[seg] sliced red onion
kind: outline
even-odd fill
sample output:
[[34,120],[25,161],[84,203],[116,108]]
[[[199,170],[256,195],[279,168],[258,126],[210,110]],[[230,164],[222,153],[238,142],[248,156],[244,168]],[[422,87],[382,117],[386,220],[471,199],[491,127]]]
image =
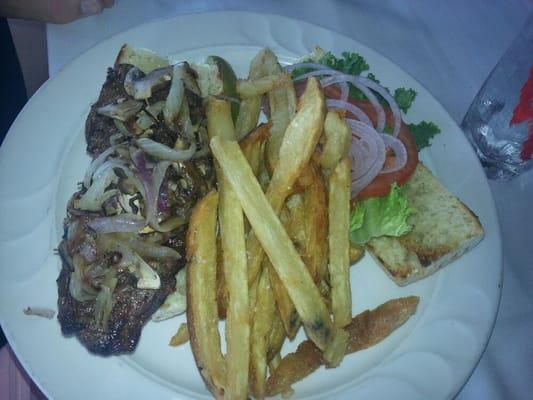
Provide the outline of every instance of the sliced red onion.
[[146,158],[142,150],[134,150],[131,155],[132,160],[138,171],[144,188],[145,216],[148,224],[155,215],[155,204],[154,187],[153,183],[152,174],[148,170],[146,166]]
[[328,108],[332,108],[345,110],[349,112],[354,115],[357,119],[366,124],[372,126],[372,123],[367,115],[363,110],[356,106],[346,101],[331,99],[327,99],[326,104]]
[[159,194],[157,202],[157,211],[162,213],[164,214],[168,214],[170,210],[168,196],[168,181],[163,180],[163,182],[160,188]]
[[153,175],[154,192],[155,196],[154,203],[159,207],[156,207],[160,210],[159,204],[159,200],[162,184],[167,170],[171,163],[167,161],[163,161],[158,163],[154,170]]
[[147,138],[141,138],[137,140],[137,145],[148,154],[152,155],[152,156],[162,160],[167,160],[171,161],[176,162],[186,161],[192,158],[196,151],[196,146],[193,142],[188,149],[184,150],[179,150],[173,149],[161,143],[152,140]]
[[321,82],[322,86],[325,87],[342,82],[349,82],[363,93],[367,98],[374,108],[376,112],[377,117],[376,130],[381,133],[382,133],[385,126],[386,118],[385,112],[383,108],[376,97],[368,87],[361,82],[358,76],[348,75],[340,73],[323,79]]
[[83,184],[86,189],[90,186],[91,179],[93,175],[97,168],[105,162],[108,156],[115,152],[115,150],[121,145],[116,145],[110,147],[103,152],[96,158],[92,161],[87,170],[84,177]]
[[399,170],[405,166],[407,162],[407,151],[405,146],[403,142],[396,138],[390,135],[386,134],[382,134],[383,141],[384,141],[386,146],[394,151],[395,156],[393,165],[389,166],[385,166],[380,173],[382,174],[395,172]]
[[96,218],[89,221],[88,226],[98,233],[125,232],[137,232],[146,225],[145,219],[135,214],[126,213],[113,216]]
[[106,161],[99,166],[94,172],[92,176],[92,180],[94,181],[100,179],[110,168],[121,167],[126,166],[127,165],[125,161],[120,159],[113,158]]
[[392,136],[397,137],[399,133],[401,125],[401,115],[400,110],[396,102],[393,97],[388,90],[372,80],[365,77],[358,76],[358,79],[365,85],[378,93],[388,102],[392,112],[394,121],[393,122],[393,127]]
[[[351,126],[354,139],[350,150],[353,164],[351,193],[353,198],[371,182],[379,173],[382,169],[384,164],[386,155],[385,150],[385,144],[380,134],[370,126],[360,121],[351,119],[347,119],[348,124]],[[357,160],[362,158],[361,163]]]

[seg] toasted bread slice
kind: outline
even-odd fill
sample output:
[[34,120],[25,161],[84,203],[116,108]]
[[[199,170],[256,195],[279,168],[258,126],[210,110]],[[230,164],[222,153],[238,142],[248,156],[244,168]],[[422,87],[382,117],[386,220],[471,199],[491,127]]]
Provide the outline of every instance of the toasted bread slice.
[[384,236],[370,240],[367,245],[368,250],[385,271],[398,285],[403,286],[432,274],[450,263],[478,244],[483,237],[484,231],[477,216],[464,204],[456,197],[445,189],[423,164],[419,163],[414,173],[404,185],[404,195],[409,199],[409,204],[415,211],[407,220],[414,227],[409,233],[399,238]]

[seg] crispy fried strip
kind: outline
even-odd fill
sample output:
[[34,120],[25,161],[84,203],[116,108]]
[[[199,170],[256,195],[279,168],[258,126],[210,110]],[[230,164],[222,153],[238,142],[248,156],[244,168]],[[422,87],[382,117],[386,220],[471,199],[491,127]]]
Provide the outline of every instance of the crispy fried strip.
[[290,75],[286,73],[276,73],[255,79],[239,80],[237,82],[237,93],[243,98],[247,98],[260,96],[287,84],[287,81],[290,80]]
[[[325,100],[318,81],[314,78],[310,78],[305,91],[300,99],[299,110],[287,127],[279,153],[279,160],[274,171],[266,193],[267,198],[275,213],[279,214],[285,200],[292,190],[292,186],[309,161],[320,137],[322,131],[325,115]],[[249,264],[248,268],[249,272],[248,277],[249,283],[254,281],[260,268],[264,255],[261,246],[257,243],[257,239],[253,234],[248,241]],[[272,124],[270,139],[274,133]]]
[[338,366],[341,362],[344,357],[347,347],[349,339],[349,333],[339,327],[336,332],[332,341],[328,347],[323,354],[323,358],[324,362],[328,368],[334,368]]
[[[224,320],[226,319],[229,297],[228,288],[225,277],[224,270],[223,256],[222,251],[217,251],[217,274],[216,278],[217,286],[217,294],[216,294],[218,309],[218,313],[219,319]],[[217,236],[217,248],[221,250],[221,240],[220,236]]]
[[[346,350],[346,355],[372,346],[384,339],[405,322],[415,313],[420,299],[415,296],[410,296],[391,300],[379,306],[373,310],[366,310],[353,318],[350,324],[344,328],[349,334],[348,346]],[[320,367],[323,362],[322,353],[309,339],[299,345],[296,351],[285,356],[267,381],[267,396],[273,396],[279,394]]]
[[352,306],[350,283],[349,244],[350,197],[351,176],[350,178],[351,164],[350,159],[346,157],[336,166],[329,178],[329,220],[330,224],[329,241],[329,270],[331,290],[331,297],[334,325],[337,327],[342,327],[350,323]]
[[[239,140],[249,133],[251,131],[256,128],[259,118],[261,106],[261,96],[242,99],[239,112],[235,126],[237,137]],[[251,79],[257,79],[267,75],[266,68],[265,57],[271,57],[266,50],[262,50],[251,60],[248,78]]]
[[259,175],[261,164],[263,161],[264,144],[270,134],[270,124],[260,124],[254,131],[249,134],[239,142],[241,148],[256,177]]
[[271,330],[269,339],[268,344],[267,357],[267,361],[271,362],[280,355],[280,352],[286,337],[284,328],[278,312],[275,312],[273,318]]
[[325,141],[319,159],[320,159],[320,163],[323,168],[332,169],[345,157],[349,155],[349,151],[352,138],[351,131],[344,118],[334,111],[329,111],[326,116],[324,127],[324,135]]
[[303,201],[305,221],[304,228],[304,235],[305,239],[302,251],[302,257],[312,275],[315,282],[317,283],[324,279],[327,275],[328,255],[328,209],[326,189],[322,175],[319,168],[312,162],[309,165],[311,183],[306,188],[303,194]]
[[266,258],[263,263],[267,263],[271,269],[270,277],[272,286],[272,289],[281,320],[286,334],[290,339],[294,338],[300,326],[300,318],[292,301],[291,300],[287,290],[275,270],[268,261]]
[[[226,334],[227,354],[226,359],[228,376],[232,377],[228,382],[226,387],[225,398],[234,399],[247,399],[248,389],[249,349],[250,338],[249,301],[247,278],[247,267],[243,212],[235,193],[229,184],[221,169],[217,167],[217,172],[219,188],[219,222],[224,275],[229,299],[226,312]],[[231,108],[229,102],[211,97],[208,101],[207,117],[208,121],[208,133],[210,137],[222,137],[232,140],[236,139],[231,114]]]
[[333,333],[328,311],[323,301],[319,291],[277,216],[260,186],[237,143],[214,137],[211,141],[211,148],[214,155],[235,192],[248,219],[256,235],[288,292],[304,324],[308,335],[319,348],[324,349],[331,339]]
[[218,201],[218,195],[216,191],[212,191],[205,196],[195,207],[191,215],[187,235],[187,258],[189,262],[187,273],[187,322],[192,350],[197,366],[206,385],[216,398],[222,398],[226,381],[226,367],[220,346],[220,338],[218,328],[218,318],[216,296],[216,215]]
[[172,337],[169,342],[169,346],[176,347],[189,341],[189,334],[188,330],[187,325],[186,323],[181,323],[177,331]]
[[364,254],[364,248],[361,246],[351,243],[350,242],[349,257],[349,261],[351,265],[355,264]]
[[[275,312],[275,306],[270,283],[269,268],[264,268],[259,281],[257,291],[257,297],[254,317],[252,326],[250,356],[250,386],[254,397],[261,399],[265,397],[265,391],[267,367],[267,355],[269,334],[272,327],[273,319]],[[246,280],[242,281],[246,284]]]

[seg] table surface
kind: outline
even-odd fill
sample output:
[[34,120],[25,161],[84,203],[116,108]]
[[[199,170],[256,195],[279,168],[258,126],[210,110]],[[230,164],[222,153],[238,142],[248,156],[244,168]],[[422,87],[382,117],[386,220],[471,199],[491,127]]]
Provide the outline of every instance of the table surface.
[[[100,41],[129,28],[150,20],[180,14],[213,10],[242,10],[280,14],[320,25],[353,38],[383,54],[418,80],[440,101],[457,123],[460,123],[468,107],[490,71],[509,45],[533,9],[531,0],[481,0],[436,2],[419,0],[404,2],[389,0],[384,1],[296,0],[289,1],[211,0],[182,1],[168,0],[116,0],[114,7],[100,15],[77,21],[68,25],[48,25],[47,30],[48,57],[50,76],[56,74],[65,64]],[[533,170],[513,180],[505,182],[489,181],[496,202],[502,232],[504,255],[504,284],[500,308],[494,331],[484,355],[467,383],[458,395],[457,399],[526,399],[533,393],[533,342],[530,337],[533,330],[533,297],[529,294],[533,288],[533,249],[529,234],[533,219],[530,207],[533,203]]]

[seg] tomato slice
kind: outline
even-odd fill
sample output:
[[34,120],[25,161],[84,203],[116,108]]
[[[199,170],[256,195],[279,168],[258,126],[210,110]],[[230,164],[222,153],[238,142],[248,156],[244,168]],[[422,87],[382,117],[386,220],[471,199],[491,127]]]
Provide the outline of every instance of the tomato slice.
[[[371,197],[378,197],[387,195],[390,191],[391,185],[395,182],[399,185],[403,184],[407,181],[414,171],[418,163],[418,152],[414,138],[407,125],[402,121],[401,127],[397,138],[405,145],[407,152],[407,161],[405,166],[401,169],[395,172],[383,174],[379,174],[374,180],[357,195],[357,199],[363,199]],[[369,101],[361,100],[357,100],[349,98],[348,101],[360,108],[369,116],[374,125],[376,122],[376,114],[374,108]],[[340,91],[337,87],[329,86],[323,89],[326,96],[332,98],[340,98]],[[385,108],[388,127],[393,125],[393,116],[390,108]],[[355,118],[349,112],[348,117]]]

